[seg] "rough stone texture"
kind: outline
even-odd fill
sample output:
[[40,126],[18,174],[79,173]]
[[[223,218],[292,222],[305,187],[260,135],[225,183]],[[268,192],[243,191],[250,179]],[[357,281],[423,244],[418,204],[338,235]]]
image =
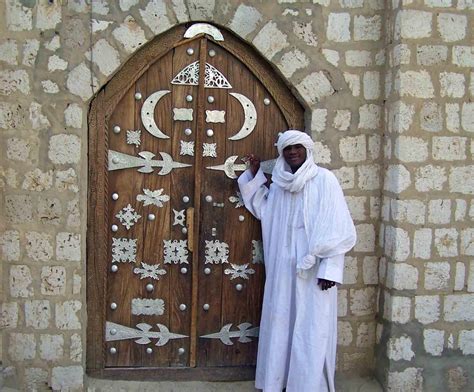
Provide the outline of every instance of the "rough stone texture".
[[81,140],[75,135],[60,134],[51,137],[49,144],[49,150],[48,154],[49,158],[53,163],[58,164],[75,163],[79,162],[81,154]]
[[51,384],[53,390],[81,390],[83,386],[83,374],[84,370],[82,366],[68,366],[64,367],[55,367],[52,369]]
[[253,43],[255,46],[261,53],[264,56],[268,59],[272,59],[276,54],[285,48],[289,45],[287,41],[287,35],[281,32],[278,28],[275,22],[268,22],[259,32],[255,38],[254,37]]
[[33,334],[17,333],[10,333],[9,338],[10,344],[8,348],[8,352],[11,359],[15,361],[22,361],[27,360],[34,359],[36,355],[36,342],[35,338]]
[[48,328],[51,315],[50,306],[49,301],[43,300],[32,300],[25,302],[25,323],[27,327],[31,327],[35,329],[44,329]]

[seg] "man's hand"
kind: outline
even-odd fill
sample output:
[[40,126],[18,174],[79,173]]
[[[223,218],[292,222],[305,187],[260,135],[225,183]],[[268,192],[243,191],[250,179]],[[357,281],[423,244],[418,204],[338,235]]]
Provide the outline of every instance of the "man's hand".
[[250,154],[245,157],[245,158],[249,163],[250,167],[249,167],[251,171],[253,176],[255,176],[258,171],[260,167],[260,158],[254,155],[255,154]]
[[327,290],[331,288],[336,284],[335,282],[323,279],[318,279],[318,283],[320,286],[322,290]]

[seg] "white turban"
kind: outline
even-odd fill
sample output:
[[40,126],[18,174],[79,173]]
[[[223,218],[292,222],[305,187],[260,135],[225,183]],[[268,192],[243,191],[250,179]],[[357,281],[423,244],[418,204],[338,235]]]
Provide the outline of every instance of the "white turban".
[[[298,192],[302,190],[307,181],[317,175],[318,168],[313,159],[313,151],[314,143],[310,136],[303,132],[295,130],[288,130],[280,135],[277,144],[279,155],[272,173],[272,181],[282,188],[290,192]],[[296,145],[299,144],[303,145],[306,149],[306,159],[302,166],[293,174],[290,167],[287,163],[283,155],[283,149],[291,145]]]

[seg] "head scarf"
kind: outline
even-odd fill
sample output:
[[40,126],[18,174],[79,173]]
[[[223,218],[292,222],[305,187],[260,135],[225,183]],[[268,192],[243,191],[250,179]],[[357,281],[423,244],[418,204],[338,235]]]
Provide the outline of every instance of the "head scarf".
[[[272,181],[282,188],[290,192],[298,192],[302,190],[307,181],[311,179],[317,175],[318,167],[314,162],[313,155],[313,151],[314,143],[310,136],[303,132],[295,130],[288,130],[280,135],[277,144],[279,155],[272,173]],[[290,167],[287,163],[283,155],[283,149],[288,146],[302,144],[306,149],[306,160],[298,170],[293,174]]]

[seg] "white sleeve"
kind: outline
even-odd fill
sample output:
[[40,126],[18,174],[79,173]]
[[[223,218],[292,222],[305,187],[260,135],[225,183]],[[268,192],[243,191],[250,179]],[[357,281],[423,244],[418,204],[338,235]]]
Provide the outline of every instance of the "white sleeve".
[[339,255],[328,258],[321,259],[318,270],[317,277],[319,279],[323,279],[331,281],[342,284],[343,280],[344,266],[344,254]]
[[267,179],[260,168],[254,177],[248,168],[238,179],[238,183],[245,206],[257,219],[261,219],[263,210],[266,205],[269,189],[265,185]]

